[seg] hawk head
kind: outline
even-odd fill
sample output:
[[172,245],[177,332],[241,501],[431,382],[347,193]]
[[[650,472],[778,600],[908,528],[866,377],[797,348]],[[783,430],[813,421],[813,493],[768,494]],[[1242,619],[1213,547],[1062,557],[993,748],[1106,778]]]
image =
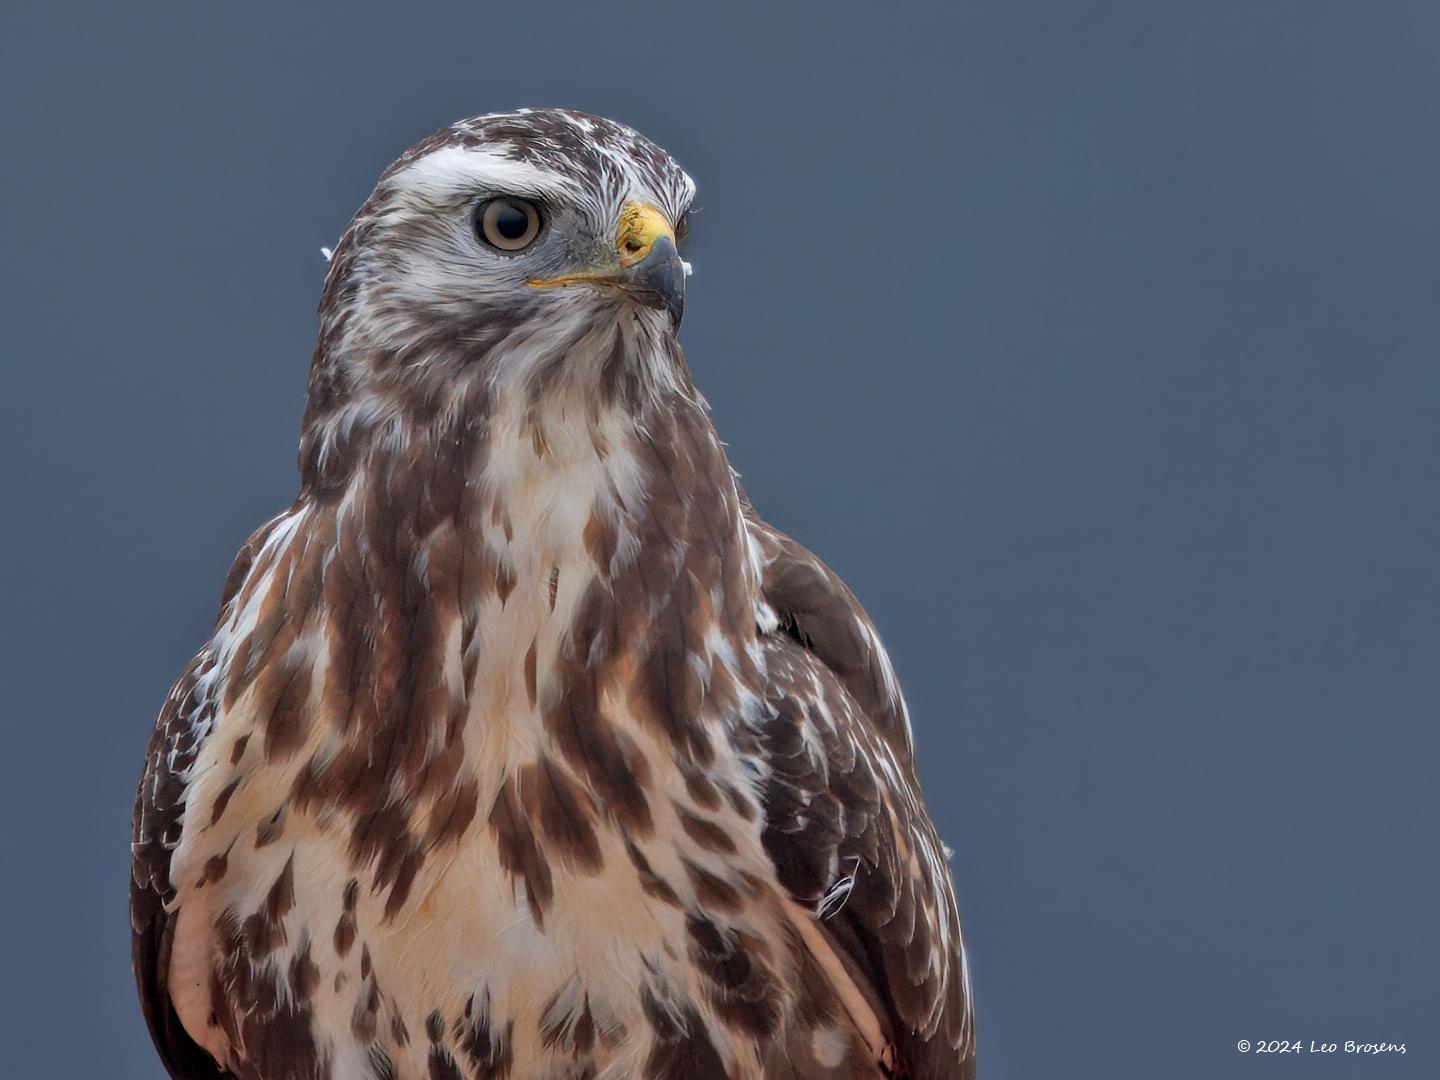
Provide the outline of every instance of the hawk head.
[[335,249],[320,307],[320,336],[311,374],[301,461],[309,484],[354,430],[389,423],[397,433],[439,416],[442,423],[484,407],[479,398],[513,387],[550,392],[567,385],[583,396],[637,397],[648,387],[689,384],[674,336],[683,310],[687,267],[678,253],[695,184],[668,154],[627,126],[570,110],[540,109],[463,120],[418,142],[386,171]]
[[672,330],[683,312],[685,267],[677,252],[695,185],[668,154],[631,129],[609,120],[567,110],[524,110],[463,120],[419,142],[387,170],[337,247],[321,307],[322,321],[341,331],[335,345],[362,350],[402,348],[449,333],[460,343],[483,326],[482,340],[525,323],[562,327],[576,322],[653,310],[667,316],[660,324]]

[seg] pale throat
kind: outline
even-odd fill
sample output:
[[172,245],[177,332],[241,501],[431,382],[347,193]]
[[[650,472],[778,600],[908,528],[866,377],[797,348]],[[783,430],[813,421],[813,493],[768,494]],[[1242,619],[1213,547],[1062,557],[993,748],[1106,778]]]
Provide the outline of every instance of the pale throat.
[[[494,376],[488,380],[485,435],[469,480],[498,517],[524,532],[536,558],[559,557],[584,544],[584,534],[597,514],[619,527],[646,507],[645,479],[638,458],[644,452],[648,414],[685,392],[671,349],[666,348],[660,313],[630,311],[602,320],[546,349],[498,357]],[[508,548],[516,549],[515,537],[505,537]]]
[[480,522],[487,541],[517,563],[573,560],[584,555],[584,535],[596,514],[618,524],[645,503],[636,456],[639,424],[624,408],[601,407],[568,394],[559,394],[539,406],[518,395],[500,395],[491,412],[486,439],[471,476],[487,519]]

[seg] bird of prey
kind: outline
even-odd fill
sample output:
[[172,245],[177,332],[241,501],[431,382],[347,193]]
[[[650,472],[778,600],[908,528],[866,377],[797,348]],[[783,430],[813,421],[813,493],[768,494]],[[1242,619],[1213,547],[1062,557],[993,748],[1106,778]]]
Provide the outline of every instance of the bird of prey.
[[228,576],[214,633],[172,688],[151,739],[133,820],[133,960],[144,1011],[163,1063],[175,1080],[707,1080],[973,1077],[971,991],[946,852],[922,803],[906,705],[874,626],[845,585],[814,555],[756,515],[737,482],[677,343],[688,268],[679,255],[695,185],[665,152],[624,125],[572,111],[528,110],[464,120],[419,142],[386,171],[332,253],[301,433],[299,497],[247,541]]

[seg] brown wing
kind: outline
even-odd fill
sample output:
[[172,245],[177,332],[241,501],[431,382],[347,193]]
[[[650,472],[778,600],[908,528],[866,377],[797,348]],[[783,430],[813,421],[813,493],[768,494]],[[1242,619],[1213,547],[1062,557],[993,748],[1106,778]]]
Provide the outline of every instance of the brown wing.
[[[231,1077],[186,1033],[172,1004],[168,983],[175,914],[169,907],[175,896],[170,880],[170,857],[180,838],[189,771],[214,720],[216,708],[206,676],[216,661],[209,645],[197,655],[168,695],[151,736],[133,813],[131,902],[132,962],[142,1009],[155,1045],[170,1076],[176,1080],[227,1080]],[[235,594],[275,523],[271,521],[255,533],[240,552],[228,576],[221,600],[222,613]]]
[[846,586],[809,551],[760,521],[749,522],[762,556],[764,595],[780,621],[766,648],[770,715],[758,732],[769,770],[764,792],[765,844],[781,880],[797,901],[817,912],[819,924],[888,1029],[894,1076],[942,1080],[974,1077],[975,1047],[967,970],[945,850],[921,801],[904,704],[873,625]]
[[131,905],[132,927],[132,959],[141,1005],[156,1047],[170,1076],[178,1080],[217,1080],[228,1075],[186,1033],[171,1002],[168,981],[175,914],[166,908],[174,895],[169,878],[170,855],[179,840],[187,774],[214,714],[214,706],[205,693],[203,676],[213,662],[208,649],[197,656],[168,696],[150,741],[133,815]]

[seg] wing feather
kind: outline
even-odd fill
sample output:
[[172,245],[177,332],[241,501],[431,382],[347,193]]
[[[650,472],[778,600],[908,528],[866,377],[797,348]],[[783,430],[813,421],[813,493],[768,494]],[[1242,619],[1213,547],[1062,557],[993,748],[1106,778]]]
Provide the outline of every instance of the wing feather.
[[756,732],[769,770],[764,790],[765,844],[781,881],[797,902],[812,910],[821,929],[879,1008],[893,1051],[893,1075],[941,1079],[974,1077],[975,1048],[967,965],[945,850],[921,800],[907,713],[893,670],[867,614],[837,576],[802,546],[749,514],[746,520],[761,562],[763,594],[779,621],[766,643],[768,715]]
[[[166,698],[150,739],[132,818],[132,878],[131,882],[132,962],[143,1012],[159,1055],[173,1080],[229,1080],[232,1074],[219,1068],[212,1057],[190,1037],[175,1011],[168,983],[176,915],[170,869],[172,855],[180,840],[187,788],[192,765],[212,727],[218,709],[212,676],[217,661],[212,645],[207,645],[192,661]],[[259,528],[239,553],[226,580],[221,602],[222,618],[264,544],[280,517]]]
[[205,676],[214,663],[209,648],[198,655],[170,692],[151,738],[133,817],[131,903],[132,925],[132,961],[142,1007],[154,1043],[170,1076],[176,1080],[218,1080],[231,1074],[220,1071],[212,1058],[187,1034],[173,1006],[169,986],[169,973],[176,913],[169,907],[175,895],[169,877],[170,857],[180,837],[187,775],[213,717],[216,704],[209,698]]

